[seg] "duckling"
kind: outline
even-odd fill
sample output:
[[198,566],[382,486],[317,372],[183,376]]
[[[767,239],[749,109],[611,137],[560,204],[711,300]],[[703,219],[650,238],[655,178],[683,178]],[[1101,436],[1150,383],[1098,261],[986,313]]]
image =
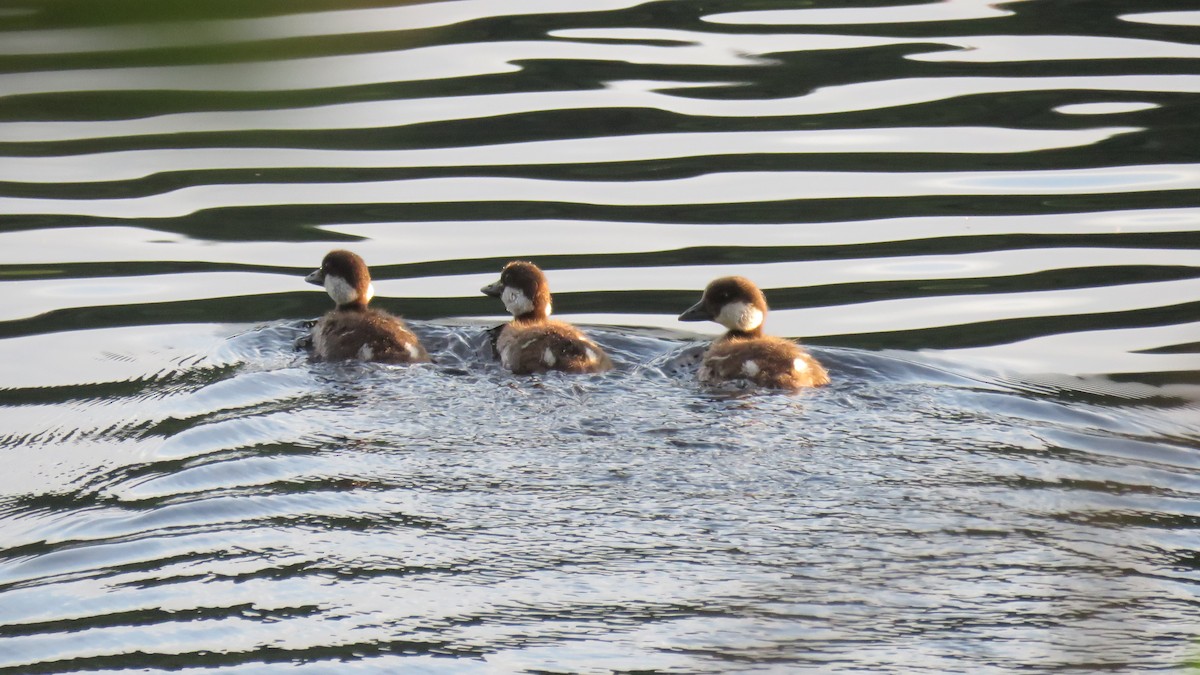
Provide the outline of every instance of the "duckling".
[[428,362],[430,358],[418,339],[399,318],[381,310],[368,309],[367,305],[374,294],[368,267],[360,256],[347,250],[333,250],[324,257],[321,267],[307,276],[304,281],[324,287],[336,304],[335,308],[324,315],[312,328],[312,344],[314,356],[320,360],[331,361],[353,359],[390,363]]
[[714,342],[703,356],[698,378],[705,384],[716,384],[732,380],[747,380],[758,386],[794,390],[828,384],[830,380],[825,368],[812,356],[792,341],[765,335],[762,327],[768,308],[764,295],[754,283],[743,277],[732,276],[716,279],[707,286],[700,301],[680,315],[679,321],[713,320],[727,328],[728,332]]
[[495,342],[496,351],[503,366],[516,374],[528,374],[556,370],[571,373],[595,373],[612,369],[611,360],[604,351],[575,327],[563,322],[550,320],[551,296],[545,275],[535,264],[523,261],[513,261],[504,266],[499,280],[482,288],[481,292],[489,296],[500,298],[514,319],[501,328]]

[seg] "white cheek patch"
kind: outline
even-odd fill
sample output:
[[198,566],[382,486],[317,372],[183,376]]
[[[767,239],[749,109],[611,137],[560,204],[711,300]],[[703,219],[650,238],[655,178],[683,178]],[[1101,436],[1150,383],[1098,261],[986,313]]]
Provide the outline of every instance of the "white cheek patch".
[[728,304],[722,307],[720,314],[716,317],[716,321],[730,330],[736,330],[746,332],[752,331],[760,327],[763,321],[763,312],[756,307],[746,302],[738,302]]
[[419,353],[415,345],[411,343],[406,344],[406,349],[409,355],[410,359],[415,360],[419,358]]
[[368,345],[364,344],[358,351],[357,355],[358,359],[366,361],[371,361],[374,355],[372,348]]
[[550,367],[554,366],[556,362],[556,358],[554,354],[550,348],[546,348],[543,353],[543,360],[546,366]]
[[501,294],[501,298],[507,310],[514,316],[519,316],[528,313],[533,310],[533,303],[520,289],[510,286],[506,286]]
[[334,275],[326,275],[324,285],[327,292],[337,305],[342,305],[355,303],[358,299],[358,293],[344,278]]
[[798,372],[806,372],[809,368],[808,363],[804,359],[800,358],[796,358],[794,361],[794,369]]

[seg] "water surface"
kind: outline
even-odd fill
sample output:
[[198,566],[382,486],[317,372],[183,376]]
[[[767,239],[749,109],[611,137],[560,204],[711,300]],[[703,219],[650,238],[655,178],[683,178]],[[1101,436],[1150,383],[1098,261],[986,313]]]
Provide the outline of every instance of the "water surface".
[[[1200,172],[1195,96],[1200,92],[1200,13],[1171,2],[649,2],[635,0],[257,3],[22,2],[0,10],[0,497],[0,672],[182,671],[187,672],[1183,672],[1197,663],[1200,566]],[[748,275],[768,292],[770,332],[803,340],[835,377],[832,386],[795,395],[704,390],[693,381],[694,355],[719,328],[675,321],[711,278]],[[352,247],[372,264],[379,305],[408,317],[438,362],[415,367],[313,363],[293,346],[330,300],[301,280],[331,247]],[[557,315],[584,325],[618,364],[607,376],[512,378],[492,360],[485,331],[502,320],[500,304],[477,293],[510,258],[534,259],[550,274]]]

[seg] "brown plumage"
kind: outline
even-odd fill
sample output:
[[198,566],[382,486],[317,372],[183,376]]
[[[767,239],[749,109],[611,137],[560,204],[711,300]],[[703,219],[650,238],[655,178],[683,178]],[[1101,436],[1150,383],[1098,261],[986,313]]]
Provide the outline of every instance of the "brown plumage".
[[707,384],[717,384],[733,380],[746,380],[758,386],[793,390],[824,385],[830,382],[826,369],[808,353],[792,341],[765,335],[762,327],[768,308],[762,292],[750,281],[742,277],[724,277],[709,283],[700,301],[679,316],[680,321],[713,320],[726,327],[728,332],[712,344],[705,354],[698,374],[701,381]]
[[542,271],[530,262],[514,261],[505,266],[499,280],[481,289],[486,295],[501,298],[506,308],[515,318],[503,327],[496,339],[496,351],[502,365],[516,374],[529,374],[555,370],[571,373],[593,373],[612,369],[611,361],[604,351],[575,327],[569,324],[549,319],[552,307],[548,284]]
[[374,291],[367,266],[361,257],[349,251],[335,249],[325,256],[321,267],[306,277],[307,282],[324,287],[336,303],[336,307],[321,318],[312,328],[313,354],[319,359],[329,361],[352,359],[390,363],[428,362],[429,357],[419,340],[407,327],[401,319],[384,311],[367,308]]

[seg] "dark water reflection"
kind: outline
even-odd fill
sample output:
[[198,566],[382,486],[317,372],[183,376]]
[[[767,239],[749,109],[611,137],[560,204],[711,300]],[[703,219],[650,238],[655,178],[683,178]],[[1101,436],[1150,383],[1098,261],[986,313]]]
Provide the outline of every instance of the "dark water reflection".
[[[0,672],[156,671],[319,672],[1181,672],[1196,662],[1200,527],[1199,194],[1195,97],[1200,90],[1200,13],[1174,2],[700,3],[621,0],[420,3],[26,2],[0,10],[0,457]],[[701,340],[674,320],[712,277],[738,273],[768,289],[771,331],[804,339],[835,376],[831,387],[794,396],[701,390],[690,377]],[[619,366],[605,377],[510,378],[490,360],[485,332],[500,307],[476,292],[509,258],[533,258],[551,274],[557,312],[586,325]],[[352,246],[373,265],[380,304],[410,317],[438,363],[420,367],[310,363],[292,345],[329,301],[300,280],[332,246]]]

